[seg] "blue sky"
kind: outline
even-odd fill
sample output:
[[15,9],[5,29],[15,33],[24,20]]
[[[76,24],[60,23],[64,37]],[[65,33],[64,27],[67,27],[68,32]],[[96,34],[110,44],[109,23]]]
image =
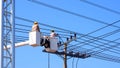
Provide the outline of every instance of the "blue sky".
[[[47,24],[53,26],[62,28],[80,33],[85,34],[89,33],[98,29],[107,25],[103,23],[106,23],[110,24],[120,19],[120,13],[116,13],[111,11],[106,10],[102,8],[96,7],[87,3],[84,2],[84,0],[35,0],[37,1],[54,6],[63,10],[66,10],[64,11],[60,11],[57,9],[52,8],[44,6],[45,5],[37,4],[30,1],[32,0],[16,0],[15,9],[15,16],[21,17],[27,19],[34,21],[37,21],[41,23]],[[16,59],[16,68],[48,68],[48,53],[45,53],[41,51],[45,48],[41,47],[32,47],[28,45],[22,47],[16,48]],[[88,57],[90,58],[83,59],[79,59],[79,61],[77,65],[77,68],[119,68],[120,64],[118,63],[112,62],[94,58],[92,57]],[[120,12],[120,7],[119,9],[120,3],[119,5],[120,1],[118,0],[87,0],[87,1],[100,5],[118,12]],[[56,55],[52,54],[50,54],[50,68],[63,68],[63,59]],[[119,29],[115,27],[109,27],[89,35],[96,37],[104,34],[114,30]],[[73,59],[73,58],[72,58],[68,60],[68,68],[76,68],[76,66],[77,58],[74,58],[74,63],[72,65]],[[16,24],[21,24],[25,25],[32,26],[33,23],[23,21],[16,19]],[[116,34],[111,36],[103,39],[112,40],[119,38],[120,34],[120,33],[118,33]],[[22,34],[22,36],[28,37],[28,34],[16,33],[16,35],[18,35]],[[115,24],[114,25],[120,26],[120,22]],[[48,28],[46,27],[39,25],[42,28]],[[30,28],[22,28],[24,29],[31,30]],[[117,40],[117,42],[120,42],[120,40]],[[99,22],[97,21],[101,21],[102,23]],[[65,11],[69,11],[68,13]],[[84,17],[88,17],[87,19]],[[52,27],[51,29],[53,29]],[[117,56],[119,56],[118,54]],[[93,20],[94,19],[96,20]]]

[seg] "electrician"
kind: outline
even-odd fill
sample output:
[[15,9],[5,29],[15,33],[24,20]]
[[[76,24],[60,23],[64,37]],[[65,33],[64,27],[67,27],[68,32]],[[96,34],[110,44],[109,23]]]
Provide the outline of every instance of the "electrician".
[[56,37],[57,35],[54,30],[51,30],[50,38],[51,37]]
[[46,48],[50,48],[50,38],[47,36],[43,37],[45,38],[44,42],[45,40],[44,44],[45,42],[44,47]]
[[33,26],[32,27],[32,31],[36,31],[40,32],[40,31],[39,27],[38,22],[34,22]]

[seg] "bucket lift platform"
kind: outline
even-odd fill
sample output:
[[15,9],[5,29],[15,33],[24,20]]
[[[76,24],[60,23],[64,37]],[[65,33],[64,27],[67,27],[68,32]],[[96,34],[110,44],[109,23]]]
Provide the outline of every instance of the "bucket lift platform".
[[[36,31],[33,31],[29,33],[29,45],[34,46],[32,47],[41,46],[41,42],[40,44],[42,38],[45,39],[40,32]],[[49,37],[50,43],[50,48],[45,48],[46,51],[51,52],[56,52],[58,49],[58,43],[57,45],[58,39],[55,37]]]

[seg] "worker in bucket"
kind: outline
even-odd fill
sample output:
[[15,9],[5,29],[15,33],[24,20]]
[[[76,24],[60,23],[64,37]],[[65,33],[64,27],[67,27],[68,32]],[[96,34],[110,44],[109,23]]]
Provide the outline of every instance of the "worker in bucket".
[[51,30],[50,37],[56,37],[57,35],[54,30]]
[[50,48],[50,40],[48,36],[43,37],[45,38],[45,46],[44,44],[45,48]]
[[36,31],[40,32],[40,31],[39,27],[38,22],[34,22],[33,26],[32,27],[32,31]]

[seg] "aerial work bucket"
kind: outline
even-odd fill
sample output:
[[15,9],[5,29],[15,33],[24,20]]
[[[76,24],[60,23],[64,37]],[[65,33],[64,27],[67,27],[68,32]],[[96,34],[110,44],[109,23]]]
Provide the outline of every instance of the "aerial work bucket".
[[46,48],[44,49],[48,52],[56,52],[58,49],[58,39],[54,37],[50,37],[50,48]]
[[40,39],[41,37],[40,32],[36,31],[33,31],[29,33],[29,45],[33,46],[33,47],[41,45],[40,44]]
[[57,42],[58,44],[58,39],[56,38],[50,38],[50,49],[55,50],[57,51],[58,49],[58,45]]

